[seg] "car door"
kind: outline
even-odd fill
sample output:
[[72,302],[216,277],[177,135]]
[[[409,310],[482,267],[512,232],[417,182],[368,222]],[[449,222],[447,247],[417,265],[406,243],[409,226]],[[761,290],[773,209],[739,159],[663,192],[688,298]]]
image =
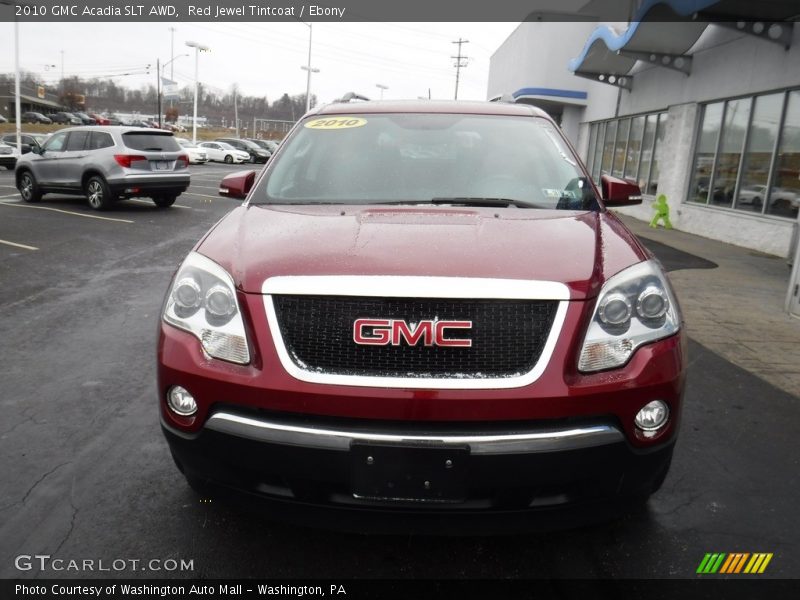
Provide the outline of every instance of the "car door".
[[209,160],[216,161],[223,161],[224,159],[223,151],[219,145],[214,143],[209,143],[201,145],[207,151]]
[[67,139],[69,132],[59,132],[50,137],[44,145],[37,160],[32,163],[34,174],[38,182],[44,186],[57,186],[59,166],[60,161],[64,158]]
[[57,168],[55,177],[58,185],[66,187],[80,189],[84,163],[89,156],[90,152],[87,147],[87,143],[90,132],[79,130],[77,131],[70,131],[62,157],[56,164]]

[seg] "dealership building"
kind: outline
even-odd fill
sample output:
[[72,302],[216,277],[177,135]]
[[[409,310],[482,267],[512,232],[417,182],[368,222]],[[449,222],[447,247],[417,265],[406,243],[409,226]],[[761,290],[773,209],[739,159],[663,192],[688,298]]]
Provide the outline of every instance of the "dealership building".
[[491,58],[488,91],[489,100],[512,96],[515,102],[538,105],[554,117],[579,151],[596,181],[602,173],[638,180],[645,195],[644,204],[619,210],[648,222],[653,214],[652,202],[659,193],[667,196],[672,224],[678,229],[779,256],[787,256],[793,243],[800,204],[800,25],[793,23],[800,11],[796,2],[746,3],[730,0],[646,0],[629,23],[565,22],[523,22]]

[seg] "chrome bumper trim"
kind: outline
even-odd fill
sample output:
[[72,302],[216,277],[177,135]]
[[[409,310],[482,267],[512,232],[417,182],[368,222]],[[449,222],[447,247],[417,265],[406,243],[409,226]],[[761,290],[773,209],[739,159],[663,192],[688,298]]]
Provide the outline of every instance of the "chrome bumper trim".
[[427,443],[439,445],[469,446],[471,454],[485,455],[547,452],[573,450],[622,442],[626,439],[621,431],[611,425],[597,425],[582,427],[545,429],[511,434],[487,434],[451,435],[391,433],[380,433],[340,430],[284,424],[221,412],[216,412],[208,420],[204,428],[222,433],[262,442],[330,450],[349,451],[352,442],[393,443]]

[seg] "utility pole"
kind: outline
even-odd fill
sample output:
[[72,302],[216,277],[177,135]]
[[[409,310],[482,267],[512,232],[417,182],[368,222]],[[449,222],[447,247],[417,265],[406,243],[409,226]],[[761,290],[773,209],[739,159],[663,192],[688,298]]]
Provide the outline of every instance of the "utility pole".
[[240,138],[239,125],[238,111],[237,96],[237,91],[234,86],[233,93],[234,107],[235,115],[234,113],[235,121],[235,126],[236,138]]
[[161,74],[160,59],[157,59],[157,112],[158,116],[157,120],[159,128],[163,127],[162,126],[162,117],[161,94]]
[[[176,29],[175,27],[169,27],[169,31],[171,32],[171,61],[174,61],[175,57],[174,56],[174,36]],[[174,81],[174,64],[172,64],[170,72],[170,79]]]
[[61,56],[61,88],[63,94],[65,92],[64,75],[64,51],[63,48],[60,52]]
[[451,56],[455,61],[454,65],[456,69],[456,73],[455,92],[454,99],[458,99],[458,92],[460,73],[460,69],[467,67],[468,63],[469,57],[462,55],[462,45],[470,42],[460,38],[456,41],[451,42],[458,45],[458,52],[457,56]]

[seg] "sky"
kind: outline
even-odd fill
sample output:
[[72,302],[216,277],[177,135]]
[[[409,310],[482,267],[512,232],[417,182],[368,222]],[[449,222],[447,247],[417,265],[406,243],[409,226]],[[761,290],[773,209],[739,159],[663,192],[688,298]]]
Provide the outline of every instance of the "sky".
[[[199,55],[199,78],[202,83],[227,93],[235,83],[244,95],[266,96],[271,103],[285,92],[291,95],[306,93],[306,72],[299,67],[308,61],[309,28],[300,22],[269,23],[20,23],[20,67],[41,74],[44,83],[55,83],[60,78],[63,55],[64,76],[112,77],[116,83],[135,88],[156,81],[155,62],[171,60],[171,27],[175,27],[174,38],[174,79],[181,85],[191,85],[194,80],[194,49],[184,46],[189,39],[210,47],[211,51]],[[382,92],[375,84],[385,85],[384,99],[428,97],[453,98],[455,85],[454,56],[458,46],[451,42],[460,38],[469,40],[461,52],[469,57],[468,66],[460,71],[459,99],[486,100],[490,56],[519,24],[513,23],[313,23],[312,67],[321,71],[312,75],[311,89],[321,102],[329,102],[351,91],[376,99]],[[0,72],[13,73],[13,23],[1,23],[0,28],[6,47],[0,54]],[[150,74],[143,74],[150,63]]]

